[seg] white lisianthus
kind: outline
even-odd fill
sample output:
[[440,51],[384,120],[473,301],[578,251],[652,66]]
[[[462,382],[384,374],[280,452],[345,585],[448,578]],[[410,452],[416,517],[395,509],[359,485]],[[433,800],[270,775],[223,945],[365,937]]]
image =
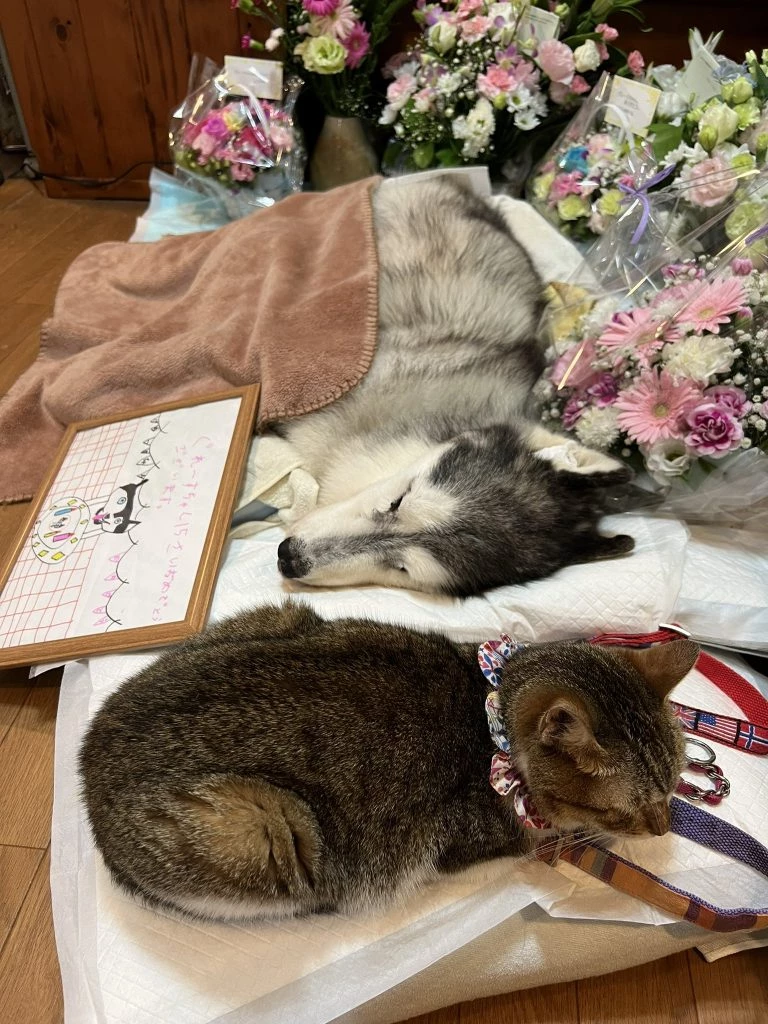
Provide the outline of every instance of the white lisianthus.
[[454,47],[457,37],[457,29],[455,25],[452,25],[444,21],[440,21],[431,27],[428,32],[428,42],[438,53],[444,54]]
[[685,377],[703,384],[708,382],[711,376],[728,372],[735,358],[735,352],[727,339],[711,334],[699,336],[693,335],[680,341],[666,344],[661,352],[666,369],[674,376]]
[[600,53],[594,40],[588,39],[581,45],[576,48],[573,53],[576,71],[582,73],[597,69],[601,62]]
[[455,119],[452,126],[453,136],[464,142],[462,149],[462,155],[471,159],[476,157],[487,148],[495,127],[495,119],[492,105],[485,97],[481,97],[466,117],[462,116]]
[[699,132],[705,128],[713,128],[717,134],[717,143],[725,142],[734,135],[738,128],[738,114],[724,103],[716,102],[707,108],[702,115],[699,124]]
[[619,435],[619,429],[617,421],[618,411],[611,406],[606,406],[601,408],[593,407],[584,409],[575,427],[575,433],[579,439],[585,446],[602,450],[609,448]]
[[658,441],[643,450],[648,472],[658,483],[666,483],[671,478],[683,475],[689,467],[691,462],[691,458],[682,439],[671,438]]

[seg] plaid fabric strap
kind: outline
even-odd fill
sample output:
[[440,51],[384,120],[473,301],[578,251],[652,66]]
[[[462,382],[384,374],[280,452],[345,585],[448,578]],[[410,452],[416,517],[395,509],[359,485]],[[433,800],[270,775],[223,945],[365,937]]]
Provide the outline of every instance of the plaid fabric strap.
[[[652,873],[593,843],[586,843],[543,854],[541,858],[552,863],[562,859],[620,891],[682,919],[717,933],[760,929],[768,926],[768,906],[759,908],[720,908],[691,893],[673,886]],[[743,831],[689,803],[674,797],[671,802],[671,831],[716,851],[725,853],[768,877],[768,849]],[[752,717],[761,719],[760,723],[726,719],[738,725],[738,731],[725,735],[713,735],[702,730],[704,712],[675,705],[684,728],[689,728],[678,708],[699,716],[689,730],[718,741],[730,743],[752,753],[766,753],[743,741],[743,728],[768,731],[768,704],[759,692],[740,676],[708,654],[701,653],[696,668]],[[675,640],[681,635],[671,630],[661,629],[655,633],[631,636],[604,634],[591,639],[590,643],[639,647]],[[725,716],[710,716],[722,722]]]

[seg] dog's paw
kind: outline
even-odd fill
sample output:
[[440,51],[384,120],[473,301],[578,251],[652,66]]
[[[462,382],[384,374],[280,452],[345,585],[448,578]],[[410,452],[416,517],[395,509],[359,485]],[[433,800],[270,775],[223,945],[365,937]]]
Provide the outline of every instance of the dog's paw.
[[561,444],[543,448],[535,452],[536,456],[549,462],[555,470],[584,475],[600,474],[607,475],[621,474],[620,478],[615,476],[612,482],[620,482],[631,478],[631,472],[619,460],[600,452],[587,448],[572,440],[566,440]]

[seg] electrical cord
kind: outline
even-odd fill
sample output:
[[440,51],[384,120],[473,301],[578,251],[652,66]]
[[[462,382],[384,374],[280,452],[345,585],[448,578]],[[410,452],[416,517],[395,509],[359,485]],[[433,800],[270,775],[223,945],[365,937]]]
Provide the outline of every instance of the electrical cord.
[[40,171],[31,165],[29,158],[25,158],[20,167],[13,176],[22,175],[33,181],[39,181],[45,179],[74,183],[84,188],[97,189],[113,186],[126,178],[131,172],[140,167],[147,166],[172,166],[171,161],[140,161],[133,164],[118,176],[106,179],[85,178],[63,175]]

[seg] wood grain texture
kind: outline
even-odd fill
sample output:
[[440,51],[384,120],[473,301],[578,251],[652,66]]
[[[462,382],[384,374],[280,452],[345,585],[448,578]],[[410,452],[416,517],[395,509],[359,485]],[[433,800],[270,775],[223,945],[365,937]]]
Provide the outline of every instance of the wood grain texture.
[[26,667],[0,671],[0,745],[17,717],[31,690],[31,683],[28,677],[29,673]]
[[46,851],[37,868],[22,908],[0,953],[0,1020],[7,1024],[63,1024],[63,1003],[51,914],[49,881],[50,859]]
[[404,1024],[459,1024],[460,1018],[460,1006],[455,1006],[446,1008],[411,1019]]
[[497,1024],[579,1024],[576,983],[566,983],[528,990],[460,1005],[460,1024],[487,1024],[490,1020]]
[[[686,954],[682,953],[635,968],[578,982],[578,1007],[580,1024],[660,1024],[667,1021],[676,1024],[698,1024],[694,996]],[[642,936],[638,934],[638,941],[642,942]]]
[[[48,845],[50,838],[52,800],[54,739],[55,719],[59,689],[47,675],[35,682],[0,745],[0,779],[4,780],[0,788],[0,844],[44,848]],[[5,1017],[0,1012],[0,1021],[14,1019]]]
[[0,846],[0,954],[25,900],[37,868],[44,856],[44,852],[38,849]]
[[768,1019],[768,948],[743,952],[734,957],[727,957],[709,964],[695,951],[689,951],[688,958],[698,1015],[698,1024],[765,1024]]

